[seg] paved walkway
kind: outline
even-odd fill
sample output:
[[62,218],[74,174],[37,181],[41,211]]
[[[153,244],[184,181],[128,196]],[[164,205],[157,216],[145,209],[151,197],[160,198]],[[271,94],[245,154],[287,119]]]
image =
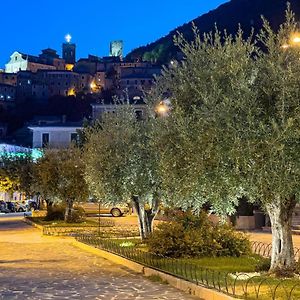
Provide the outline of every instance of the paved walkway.
[[[255,241],[264,242],[262,243],[267,243],[267,244],[272,242],[272,237],[271,233],[257,232],[253,232],[249,233],[250,240]],[[294,247],[296,247],[300,249],[300,235],[293,235],[293,241]]]
[[116,300],[152,300],[156,299],[185,300],[190,300],[195,298],[167,285],[153,282],[127,269],[74,247],[71,243],[70,239],[42,237],[39,230],[33,228],[22,222],[20,218],[6,218],[0,217],[0,299],[39,299],[43,300],[52,299],[93,299]]

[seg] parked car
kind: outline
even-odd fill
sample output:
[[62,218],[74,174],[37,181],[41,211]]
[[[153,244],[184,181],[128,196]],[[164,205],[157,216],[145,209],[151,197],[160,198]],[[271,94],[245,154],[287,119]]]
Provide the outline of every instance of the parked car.
[[25,212],[27,211],[27,207],[26,206],[25,201],[21,201],[23,202],[15,202],[15,211],[18,212]]
[[7,201],[6,203],[6,207],[9,211],[10,212],[15,212],[16,210],[15,203],[13,202]]
[[0,201],[0,212],[3,213],[9,213],[10,211],[7,207],[7,205],[5,201],[1,200]]
[[[112,206],[101,205],[100,203],[100,214],[110,214],[114,217],[119,217],[129,212],[129,208],[126,204],[122,205]],[[99,214],[99,203],[95,202],[89,202],[85,203],[81,203],[80,205],[84,210],[86,214]]]
[[35,200],[31,199],[29,199],[25,201],[26,209],[28,211],[33,211],[37,209],[38,207],[38,206]]

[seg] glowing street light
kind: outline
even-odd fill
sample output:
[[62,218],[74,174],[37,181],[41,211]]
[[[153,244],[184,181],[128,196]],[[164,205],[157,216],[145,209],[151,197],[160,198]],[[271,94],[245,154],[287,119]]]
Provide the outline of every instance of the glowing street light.
[[157,107],[156,111],[160,114],[165,114],[168,110],[165,104],[161,103],[157,106]]
[[90,87],[92,91],[96,91],[97,90],[97,86],[95,82],[96,81],[92,81],[90,84]]
[[300,36],[295,36],[292,40],[293,43],[296,44],[300,44]]
[[65,37],[66,42],[69,43],[71,42],[72,36],[69,34],[68,33]]
[[162,101],[156,106],[155,110],[157,114],[161,116],[165,116],[168,115],[169,112],[171,107],[170,106],[171,104],[169,99],[167,99]]

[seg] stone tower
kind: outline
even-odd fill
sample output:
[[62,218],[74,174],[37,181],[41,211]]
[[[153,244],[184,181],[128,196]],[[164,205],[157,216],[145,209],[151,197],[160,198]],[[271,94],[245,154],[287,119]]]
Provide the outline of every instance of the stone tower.
[[62,44],[62,56],[65,61],[66,64],[69,64],[74,65],[76,62],[76,44],[72,43],[71,42],[71,36],[68,34],[65,38],[66,42]]
[[122,58],[123,56],[123,42],[122,40],[118,40],[116,41],[112,41],[110,44],[110,56],[114,57],[118,57]]

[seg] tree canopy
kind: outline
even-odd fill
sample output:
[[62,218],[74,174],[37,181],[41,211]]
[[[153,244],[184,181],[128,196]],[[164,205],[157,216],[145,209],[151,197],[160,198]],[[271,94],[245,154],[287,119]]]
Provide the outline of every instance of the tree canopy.
[[161,199],[161,182],[158,171],[159,167],[159,153],[154,147],[154,136],[156,132],[155,125],[155,119],[150,116],[146,117],[142,120],[137,119],[134,109],[128,104],[117,105],[113,114],[107,113],[91,128],[86,131],[87,144],[85,145],[84,158],[86,165],[86,179],[92,193],[100,200],[105,203],[113,204],[125,202],[133,202],[138,213],[149,213],[150,222],[149,229],[151,232],[152,220],[158,210],[158,206]]
[[150,98],[154,104],[166,94],[171,95],[172,111],[160,131],[165,147],[162,153],[160,169],[162,174],[163,187],[178,206],[199,210],[207,201],[213,210],[222,214],[232,213],[239,197],[247,196],[250,201],[260,201],[261,205],[270,215],[273,233],[272,269],[292,268],[294,262],[291,235],[291,223],[292,211],[299,199],[300,153],[299,134],[300,48],[293,38],[298,29],[293,14],[288,8],[285,22],[277,33],[273,32],[266,19],[260,34],[245,40],[241,29],[233,36],[217,31],[201,36],[194,27],[195,41],[188,44],[180,34],[176,41],[184,54],[185,60],[165,70]]

